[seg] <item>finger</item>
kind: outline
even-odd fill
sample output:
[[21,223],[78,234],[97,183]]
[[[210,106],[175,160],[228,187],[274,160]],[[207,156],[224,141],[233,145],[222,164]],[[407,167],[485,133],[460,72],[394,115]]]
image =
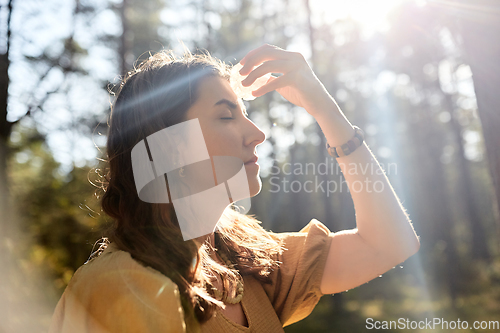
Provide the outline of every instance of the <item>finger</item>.
[[252,96],[259,97],[271,91],[284,87],[288,85],[288,77],[283,75],[279,77],[271,77],[266,84],[261,87],[255,91],[252,92]]
[[242,65],[244,65],[248,58],[259,52],[263,49],[271,47],[276,47],[274,46],[269,44],[265,44],[261,46],[250,51],[241,59],[239,63]]
[[245,63],[239,72],[242,75],[247,75],[251,72],[253,68],[261,64],[266,61],[273,60],[281,59],[285,59],[285,54],[289,52],[277,47],[272,46],[262,47],[262,48],[246,58]]
[[249,86],[253,84],[258,78],[265,75],[269,73],[286,73],[290,69],[289,63],[285,61],[281,60],[271,60],[265,62],[261,65],[253,70],[241,83],[244,86]]

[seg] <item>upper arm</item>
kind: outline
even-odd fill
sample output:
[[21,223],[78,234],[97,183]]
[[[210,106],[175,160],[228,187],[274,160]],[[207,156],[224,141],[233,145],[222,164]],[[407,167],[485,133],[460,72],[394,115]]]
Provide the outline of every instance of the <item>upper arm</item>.
[[330,234],[332,239],[321,283],[321,291],[325,294],[331,294],[349,290],[365,283],[379,276],[392,268],[399,263],[396,259],[381,254],[372,247],[357,233],[357,229],[352,229]]
[[280,268],[273,271],[270,275],[271,284],[262,285],[283,325],[287,326],[304,318],[310,314],[322,295],[320,285],[328,252],[330,239],[330,230],[319,221],[312,219],[309,224],[299,232],[278,234],[286,250],[276,258],[281,262]]

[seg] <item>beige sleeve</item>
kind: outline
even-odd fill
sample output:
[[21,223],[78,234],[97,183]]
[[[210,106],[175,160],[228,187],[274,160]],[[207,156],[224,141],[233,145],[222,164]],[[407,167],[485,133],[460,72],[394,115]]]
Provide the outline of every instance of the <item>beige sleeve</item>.
[[283,239],[285,250],[277,259],[282,262],[280,268],[271,273],[272,284],[262,284],[275,310],[283,325],[286,326],[301,320],[310,314],[323,294],[321,293],[320,286],[331,242],[330,232],[328,228],[317,220],[313,219],[300,232],[288,233],[275,233],[277,237]]
[[76,273],[65,291],[56,308],[49,333],[95,333],[170,332],[174,333],[186,331],[183,311],[180,300],[178,288],[171,280],[153,269],[143,267],[124,252],[103,254],[104,258],[95,259],[97,266],[92,262],[81,267]]

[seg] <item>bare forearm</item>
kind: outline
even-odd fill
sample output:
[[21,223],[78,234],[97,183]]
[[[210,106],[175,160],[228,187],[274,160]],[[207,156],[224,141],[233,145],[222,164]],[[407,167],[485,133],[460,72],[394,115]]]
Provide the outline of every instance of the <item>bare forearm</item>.
[[[354,204],[356,213],[357,233],[366,243],[381,253],[394,257],[397,262],[400,256],[403,260],[417,251],[419,244],[418,239],[412,227],[408,217],[387,177],[369,148],[364,144],[349,155],[341,157],[337,160],[349,187]],[[331,146],[337,146],[346,142],[354,136],[354,129],[332,99],[319,106],[312,112],[318,122]]]

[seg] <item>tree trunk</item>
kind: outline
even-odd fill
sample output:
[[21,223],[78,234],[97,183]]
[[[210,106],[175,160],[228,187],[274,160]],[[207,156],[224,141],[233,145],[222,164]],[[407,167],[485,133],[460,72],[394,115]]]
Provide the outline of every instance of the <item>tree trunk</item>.
[[214,48],[212,37],[213,31],[212,26],[210,22],[207,18],[205,14],[211,10],[210,5],[210,1],[204,0],[203,0],[202,7],[203,5],[202,20],[202,21],[205,26],[207,30],[207,34],[205,40],[205,48],[211,53],[213,52]]
[[128,0],[122,0],[122,4],[120,8],[120,15],[122,27],[122,33],[120,37],[119,57],[120,61],[120,74],[125,76],[129,68],[129,65],[127,61],[128,56],[130,49],[128,38],[129,36],[129,27],[126,13],[128,6]]
[[12,125],[7,119],[8,94],[9,82],[8,72],[10,63],[9,54],[10,48],[11,28],[10,26],[13,0],[9,0],[7,5],[8,11],[7,21],[6,52],[0,55],[0,231],[1,247],[3,244],[3,238],[8,237],[11,225],[10,221],[9,196],[7,168],[8,150],[7,143],[11,133]]
[[498,0],[478,0],[471,2],[460,0],[461,6],[471,9],[463,13],[460,18],[460,32],[463,40],[467,61],[471,68],[473,74],[473,78],[478,107],[478,114],[482,125],[487,158],[496,197],[497,212],[500,211],[500,133],[498,129],[500,125],[500,95],[497,90],[500,85],[500,44],[497,39],[500,34],[500,21],[494,8],[498,8]]
[[10,229],[11,225],[10,220],[9,198],[10,198],[9,192],[7,172],[7,155],[8,157],[6,140],[2,137],[0,140],[0,243],[1,241],[0,248],[1,249],[3,243],[3,239],[9,237],[10,233],[11,235]]
[[466,160],[465,155],[463,138],[461,133],[462,129],[455,117],[453,110],[455,104],[449,94],[445,94],[446,104],[451,116],[450,124],[455,141],[458,148],[457,159],[457,165],[461,181],[457,184],[460,190],[458,190],[463,206],[464,213],[469,225],[472,236],[472,257],[475,259],[481,259],[490,260],[490,255],[486,234],[486,232],[479,213],[477,207],[476,199],[474,195],[474,184],[471,173],[470,166],[470,162]]
[[[447,188],[446,179],[446,172],[440,160],[442,138],[428,107],[421,110],[422,118],[416,123],[408,128],[408,133],[412,141],[416,143],[415,148],[420,164],[417,170],[418,174],[417,178],[422,185],[422,190],[427,192],[422,199],[421,207],[423,211],[420,220],[428,223],[422,231],[422,236],[428,247],[433,246],[443,255],[437,255],[438,262],[431,275],[441,277],[447,289],[454,307],[459,290],[458,279],[460,275],[460,269],[456,244],[453,234],[454,226]],[[431,142],[427,145],[420,144]]]

